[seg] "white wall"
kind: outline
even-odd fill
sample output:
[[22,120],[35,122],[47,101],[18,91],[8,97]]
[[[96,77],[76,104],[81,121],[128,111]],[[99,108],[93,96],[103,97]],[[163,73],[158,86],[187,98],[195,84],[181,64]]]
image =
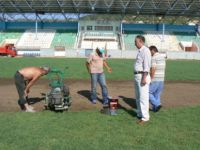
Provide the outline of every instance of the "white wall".
[[[17,51],[18,55],[22,55],[26,56],[27,54],[32,55],[47,57],[66,57],[77,58],[84,57],[84,58],[88,56],[92,51],[93,50],[75,50],[57,51],[54,52],[50,51],[45,50],[41,51]],[[170,52],[166,52],[167,58],[168,59],[179,59],[196,60],[200,60],[200,52],[174,52],[168,51]],[[115,50],[112,50],[108,51],[108,56],[111,58],[118,58],[131,59],[135,59],[137,54],[137,51],[135,50],[125,51]],[[44,54],[45,51],[49,53]]]
[[[192,60],[192,59],[196,60],[200,60],[200,52],[172,52],[170,51],[162,54],[167,56],[167,59],[183,59]],[[115,50],[111,50],[113,51],[108,51],[108,56],[111,58],[120,58],[131,59],[135,59],[137,54],[137,51],[132,50],[130,51],[125,51]],[[83,50],[79,52],[77,52],[77,57],[84,57],[84,50]]]
[[[87,31],[87,26],[93,26],[93,30],[90,30],[90,32],[95,31],[95,26],[113,26],[113,31],[102,31],[105,32],[118,32],[120,31],[120,27],[121,23],[120,21],[115,21],[109,20],[111,21],[105,20],[89,20],[91,21],[85,20],[80,20],[79,23],[79,31],[82,31],[81,28],[83,25],[85,29],[84,31]],[[116,27],[118,27],[119,31],[116,31]]]

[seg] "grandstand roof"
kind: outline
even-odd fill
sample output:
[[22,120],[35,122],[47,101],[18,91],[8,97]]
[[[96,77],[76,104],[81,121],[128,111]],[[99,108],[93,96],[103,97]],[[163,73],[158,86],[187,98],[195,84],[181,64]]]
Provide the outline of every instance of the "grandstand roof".
[[152,15],[166,15],[177,16],[175,15],[182,16],[200,16],[200,0],[0,0],[0,13],[34,13],[37,11],[43,11],[47,13],[63,13],[63,15],[66,13],[99,13],[122,14],[129,14]]
[[[147,18],[142,18],[140,19],[147,23],[152,22],[149,19],[150,16],[156,17],[160,23],[160,18],[166,20],[167,17],[170,23],[179,23],[183,22],[184,24],[190,22],[193,18],[196,23],[200,16],[200,0],[0,0],[0,21],[19,21],[34,21],[36,17],[34,16],[37,14],[45,14],[43,15],[37,15],[40,21],[60,22],[67,21],[76,21],[84,16],[88,16],[88,14],[95,14],[92,16],[96,16],[96,14],[103,14],[103,18],[105,15],[116,14],[121,18],[125,16],[131,16],[127,21],[133,20],[134,16],[134,22],[139,19],[143,16],[147,16]],[[115,19],[114,16],[112,16],[112,19]],[[156,20],[153,19],[153,24]]]

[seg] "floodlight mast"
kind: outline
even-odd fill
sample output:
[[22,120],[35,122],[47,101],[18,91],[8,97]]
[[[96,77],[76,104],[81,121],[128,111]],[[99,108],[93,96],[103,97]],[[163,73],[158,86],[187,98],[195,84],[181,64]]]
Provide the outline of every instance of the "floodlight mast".
[[36,17],[35,28],[35,40],[39,39],[37,38],[38,30],[38,16],[39,14],[44,15],[46,13],[43,11],[36,10],[35,13]]
[[162,42],[165,42],[165,23],[163,21],[162,28]]

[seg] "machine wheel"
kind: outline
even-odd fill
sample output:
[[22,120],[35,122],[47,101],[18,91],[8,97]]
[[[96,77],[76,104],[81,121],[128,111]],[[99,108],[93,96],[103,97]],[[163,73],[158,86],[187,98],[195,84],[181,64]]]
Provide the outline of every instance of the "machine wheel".
[[65,111],[61,110],[58,110],[55,112],[59,113],[63,113]]
[[50,91],[46,93],[45,98],[45,105],[48,106],[49,104],[49,97],[48,97],[50,92]]
[[70,94],[69,87],[65,85],[63,87],[63,91],[64,95],[63,93],[64,97],[70,96],[68,95]]
[[44,105],[45,110],[49,110],[49,107],[45,105],[45,107]]

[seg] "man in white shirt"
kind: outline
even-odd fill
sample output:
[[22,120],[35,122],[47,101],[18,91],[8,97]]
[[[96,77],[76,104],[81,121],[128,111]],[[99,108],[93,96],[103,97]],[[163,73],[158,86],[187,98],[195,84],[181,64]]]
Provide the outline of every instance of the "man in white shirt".
[[138,124],[143,124],[148,121],[149,121],[150,118],[149,113],[149,92],[150,76],[151,58],[151,54],[149,49],[145,45],[145,39],[142,35],[138,35],[135,39],[135,44],[138,49],[138,51],[134,67],[135,83],[136,105],[137,103],[137,116],[140,120],[139,119]]
[[161,106],[160,96],[163,90],[164,85],[165,71],[166,63],[165,58],[166,60],[165,56],[161,55],[158,51],[158,49],[154,46],[150,46],[149,48],[152,55],[152,61],[150,74],[152,82],[151,80],[151,82],[149,92],[149,98],[150,102],[152,105],[152,110],[153,112],[157,112],[161,109],[162,105]]

